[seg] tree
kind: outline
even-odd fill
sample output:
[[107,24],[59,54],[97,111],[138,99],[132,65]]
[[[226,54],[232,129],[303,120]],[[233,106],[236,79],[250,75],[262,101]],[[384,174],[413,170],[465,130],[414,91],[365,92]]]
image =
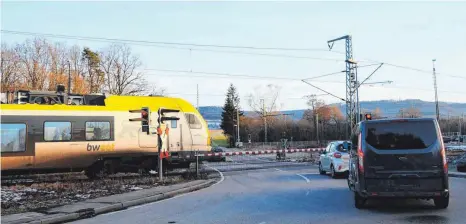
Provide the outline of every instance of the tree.
[[132,54],[131,49],[127,45],[113,44],[101,53],[101,61],[100,66],[105,76],[105,88],[110,94],[121,95],[140,95],[147,92],[147,84],[143,72],[138,70],[142,65],[142,63],[138,56]]
[[383,114],[380,108],[378,107],[374,109],[375,110],[371,112],[372,118],[373,119],[381,119],[383,116]]
[[236,118],[237,120],[237,110],[239,113],[239,117],[243,116],[243,114],[240,110],[239,105],[239,97],[233,84],[230,84],[226,96],[225,103],[222,109],[223,109],[221,116],[222,117],[220,126],[223,131],[224,134],[230,137],[230,145],[232,145],[233,141],[232,137],[237,135],[235,126],[237,123]]
[[397,116],[399,118],[418,118],[422,117],[422,115],[419,109],[415,107],[409,107],[411,108],[406,108],[400,109],[400,110]]
[[45,83],[47,79],[47,72],[49,68],[50,62],[50,55],[48,52],[49,46],[45,39],[37,38],[32,41],[28,39],[24,43],[16,45],[15,50],[17,52],[19,59],[20,71],[22,75],[26,82],[27,88],[33,90],[42,90],[46,88]]
[[101,59],[98,53],[91,50],[89,48],[85,47],[83,50],[82,55],[82,60],[84,63],[87,73],[87,81],[89,85],[89,89],[90,93],[100,92],[102,85],[104,81],[104,73],[100,68]]
[[277,108],[277,101],[280,91],[280,87],[272,84],[268,84],[265,89],[260,87],[255,88],[255,93],[249,95],[248,103],[252,110],[263,119],[264,131],[265,133],[267,130],[267,136],[263,133],[264,137],[263,140],[267,142],[270,136],[270,132],[268,132],[267,126],[272,125],[276,119],[270,116],[271,115],[277,114],[278,109]]
[[19,62],[20,64],[19,58],[15,51],[4,43],[1,43],[1,60],[0,64],[1,82],[1,92],[9,91],[10,89],[14,89],[18,86],[20,79]]

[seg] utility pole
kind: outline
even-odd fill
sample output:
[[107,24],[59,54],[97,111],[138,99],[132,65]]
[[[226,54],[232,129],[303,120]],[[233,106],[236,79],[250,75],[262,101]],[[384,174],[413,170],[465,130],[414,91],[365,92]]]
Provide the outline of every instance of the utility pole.
[[462,114],[459,118],[459,135],[462,135],[462,125],[464,118],[464,113],[462,113]]
[[[353,60],[352,41],[352,37],[349,35],[347,35],[328,41],[329,50],[331,50],[333,46],[335,41],[341,40],[345,40],[346,58],[345,63],[346,61],[346,114],[349,127],[346,129],[346,136],[349,140],[351,134],[355,132],[360,119],[359,110],[359,104],[358,99],[359,97],[358,92],[357,63]],[[350,132],[348,134],[348,128],[349,128]]]
[[319,115],[320,114],[316,113],[316,132],[317,142],[320,147],[319,134]]
[[239,145],[240,139],[240,135],[239,120],[239,103],[237,98],[236,100],[236,108],[237,124],[237,148]]
[[196,95],[197,99],[197,109],[199,112],[199,92],[198,83],[197,85],[197,89],[196,87],[197,93]]
[[71,91],[71,67],[69,59],[68,62],[68,68],[69,66],[68,75],[68,95],[70,95]]
[[432,60],[433,68],[433,79],[434,85],[435,97],[436,117],[438,122],[440,121],[439,114],[439,104],[438,100],[437,85],[436,75],[435,64],[436,59],[434,59]]
[[262,110],[263,108],[262,114],[264,121],[264,143],[267,143],[267,117],[265,105],[265,100],[263,99],[261,99],[262,105]]

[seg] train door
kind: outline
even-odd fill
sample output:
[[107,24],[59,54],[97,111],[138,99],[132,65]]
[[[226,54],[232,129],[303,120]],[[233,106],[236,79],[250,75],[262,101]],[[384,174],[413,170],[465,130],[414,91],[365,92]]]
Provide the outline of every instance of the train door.
[[182,129],[182,125],[178,123],[180,122],[177,120],[170,120],[168,126],[169,130],[168,141],[169,151],[173,152],[180,151],[180,150],[182,146],[182,137],[181,139],[182,133],[181,135]]
[[139,146],[143,148],[157,148],[158,142],[157,128],[155,127],[150,127],[149,130],[149,134],[146,134],[148,133],[142,131],[142,128],[139,128],[138,132]]
[[186,113],[185,116],[191,132],[193,146],[192,147],[193,150],[206,150],[207,146],[207,133],[200,120],[197,116],[197,115],[189,113]]

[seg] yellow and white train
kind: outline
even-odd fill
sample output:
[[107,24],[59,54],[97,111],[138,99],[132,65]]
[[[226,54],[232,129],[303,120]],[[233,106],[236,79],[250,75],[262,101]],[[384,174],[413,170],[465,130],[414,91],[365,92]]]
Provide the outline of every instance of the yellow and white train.
[[[195,150],[204,153],[211,151],[211,144],[207,124],[196,108],[183,99],[166,97],[140,96],[69,95],[58,93],[51,93],[25,91],[16,93],[14,103],[8,104],[1,104],[1,168],[2,174],[41,172],[84,171],[88,177],[111,173],[157,170],[159,144],[165,144],[163,148],[169,156],[163,159],[165,168],[187,168],[191,162],[195,161]],[[176,117],[180,120],[171,120],[164,122],[169,130],[167,140],[159,143],[156,131],[145,132],[140,122],[133,122],[129,120],[142,116],[129,111],[133,110],[140,110],[147,107],[150,111],[149,130],[157,130],[158,108],[167,108],[179,110],[179,112],[168,114]]]

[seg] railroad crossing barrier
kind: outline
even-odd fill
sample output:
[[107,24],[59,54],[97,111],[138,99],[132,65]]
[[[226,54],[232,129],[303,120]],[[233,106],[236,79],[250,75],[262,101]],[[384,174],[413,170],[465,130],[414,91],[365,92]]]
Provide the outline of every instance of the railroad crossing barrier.
[[[233,171],[274,168],[289,166],[304,166],[317,165],[319,160],[320,154],[326,148],[308,148],[304,149],[292,149],[270,150],[233,151],[226,152],[206,153],[201,153],[196,155],[196,174],[207,173],[216,170],[224,172]],[[456,170],[456,161],[466,155],[466,148],[462,149],[456,147],[447,146],[447,159],[452,170]],[[284,157],[280,156],[284,154]]]
[[307,148],[305,149],[293,149],[271,150],[232,151],[228,152],[205,153],[197,154],[196,165],[196,174],[212,172],[217,170],[222,172],[233,171],[260,169],[272,168],[288,166],[307,166],[318,163],[319,153],[326,148]]

